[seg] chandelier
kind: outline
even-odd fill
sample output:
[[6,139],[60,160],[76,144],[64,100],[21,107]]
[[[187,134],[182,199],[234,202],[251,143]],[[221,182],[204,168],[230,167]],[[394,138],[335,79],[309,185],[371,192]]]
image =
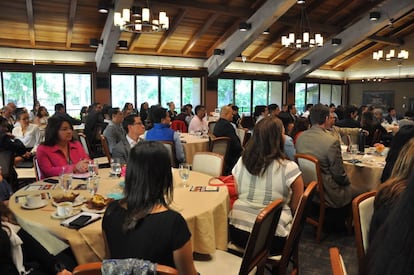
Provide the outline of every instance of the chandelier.
[[303,50],[315,47],[315,46],[319,47],[323,46],[323,38],[321,34],[317,33],[312,33],[307,15],[306,16],[305,6],[303,5],[301,9],[300,21],[298,22],[297,33],[292,32],[287,35],[282,35],[281,41],[282,45],[286,47],[298,50]]
[[379,60],[388,61],[395,60],[400,61],[408,59],[409,53],[407,50],[400,50],[397,54],[397,50],[393,49],[392,48],[389,52],[384,55],[384,51],[382,50],[376,51],[378,52],[373,52],[373,59],[375,60]]
[[146,33],[159,32],[163,31],[168,30],[169,26],[169,19],[165,11],[160,11],[157,19],[151,11],[149,7],[149,1],[147,1],[147,6],[141,9],[140,7],[136,6],[132,6],[131,9],[123,9],[122,12],[114,12],[114,25],[119,26],[121,31],[124,31],[134,33]]

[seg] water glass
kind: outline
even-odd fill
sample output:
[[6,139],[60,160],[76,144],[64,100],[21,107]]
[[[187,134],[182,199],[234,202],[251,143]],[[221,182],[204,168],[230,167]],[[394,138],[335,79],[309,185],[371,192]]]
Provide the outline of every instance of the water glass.
[[111,163],[111,174],[114,175],[118,176],[119,177],[121,173],[121,165],[119,161],[119,159],[113,159]]
[[190,172],[190,164],[185,163],[181,163],[179,166],[179,174],[182,180],[181,186],[186,187],[190,186],[185,182],[188,180]]
[[89,177],[88,180],[87,186],[88,190],[91,194],[92,196],[96,194],[99,187],[100,178],[96,176],[92,176],[94,177]]
[[90,177],[93,177],[97,175],[98,173],[99,165],[98,161],[90,160],[88,164],[88,171],[90,175]]
[[356,163],[357,161],[357,157],[356,159],[358,152],[358,145],[356,144],[351,144],[350,146],[350,150],[352,158],[352,163]]
[[66,192],[71,189],[73,176],[73,171],[72,167],[68,166],[64,166],[63,168],[62,166],[62,171],[60,177],[60,185],[62,189]]

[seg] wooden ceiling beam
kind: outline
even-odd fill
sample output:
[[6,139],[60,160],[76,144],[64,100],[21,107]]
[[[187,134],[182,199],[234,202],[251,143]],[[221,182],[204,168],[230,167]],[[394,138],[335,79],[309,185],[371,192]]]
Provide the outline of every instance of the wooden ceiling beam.
[[305,58],[310,60],[310,64],[305,66],[301,65],[301,62],[298,61],[288,66],[284,71],[290,75],[290,82],[295,82],[299,81],[304,77],[320,67],[330,60],[343,53],[382,29],[388,25],[389,21],[388,17],[393,18],[399,18],[414,8],[414,2],[411,0],[390,0],[385,2],[377,10],[384,15],[378,20],[374,22],[369,20],[369,11],[356,22],[340,33],[334,36],[341,39],[342,39],[342,44],[335,47],[329,44],[325,44],[323,47],[317,48],[310,52]]
[[347,62],[356,57],[360,54],[374,46],[375,46],[376,43],[374,42],[370,42],[370,43],[362,47],[343,58],[339,61],[335,63],[335,64],[331,66],[333,68],[331,69],[336,69],[340,67]]
[[239,18],[235,20],[231,26],[227,28],[227,31],[223,33],[219,39],[217,39],[215,43],[208,49],[207,53],[207,57],[212,55],[215,49],[221,44],[233,33],[238,29],[240,22],[244,21],[243,19]]
[[403,42],[401,39],[397,39],[385,37],[375,36],[377,35],[371,35],[373,36],[369,36],[367,39],[371,41],[385,44],[389,45],[400,46],[404,43]]
[[[318,30],[318,32],[322,32],[330,34],[335,34],[341,31],[341,29],[332,25],[328,24],[322,24],[315,22],[309,22],[309,24],[312,28],[314,30]],[[282,24],[286,26],[293,27],[297,27],[298,23],[298,19],[290,18],[283,19],[278,20],[278,23]]]
[[258,37],[284,14],[294,5],[296,4],[296,0],[267,0],[246,22],[252,24],[250,30],[244,32],[237,30],[218,47],[225,50],[224,55],[212,55],[203,65],[208,68],[208,76],[216,76],[222,72],[227,65],[231,63],[234,59]]
[[183,50],[183,54],[185,55],[189,54],[188,53],[194,46],[200,38],[210,27],[215,21],[218,17],[218,14],[211,14],[210,13],[209,18],[203,25],[202,28],[197,31],[197,32],[186,45]]
[[167,43],[168,40],[172,35],[178,27],[181,22],[184,18],[186,14],[186,9],[180,9],[177,15],[178,16],[175,16],[170,28],[164,33],[160,43],[159,44],[156,51],[158,53],[162,52],[163,49]]
[[33,5],[32,0],[26,0],[26,7],[28,23],[29,34],[30,44],[33,47],[35,47],[35,37],[34,24]]
[[183,8],[184,6],[186,10],[191,11],[197,11],[205,13],[205,12],[214,13],[218,13],[219,15],[223,15],[235,17],[244,17],[244,18],[248,17],[252,14],[252,10],[244,8],[218,4],[206,3],[201,3],[196,1],[184,0],[151,0],[151,4],[153,5],[157,4],[157,6],[179,8]]
[[259,47],[256,49],[254,51],[249,57],[250,60],[255,60],[261,52],[275,43],[280,37],[277,33],[276,35],[273,35]]
[[70,1],[70,7],[68,21],[68,25],[66,43],[66,48],[70,48],[71,47],[73,31],[75,17],[76,15],[77,4],[77,0],[74,0]]

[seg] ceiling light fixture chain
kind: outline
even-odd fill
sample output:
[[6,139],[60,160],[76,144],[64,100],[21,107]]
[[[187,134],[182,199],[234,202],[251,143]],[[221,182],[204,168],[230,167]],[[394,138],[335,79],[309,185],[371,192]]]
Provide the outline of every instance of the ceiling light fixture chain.
[[150,7],[149,0],[146,0],[146,7],[141,8],[134,5],[130,9],[126,8],[122,9],[122,13],[120,12],[114,12],[114,25],[119,26],[121,31],[129,32],[134,33],[151,33],[164,31],[168,30],[169,26],[169,19],[165,11],[160,11],[158,18],[154,16],[154,11]]
[[297,33],[292,32],[287,35],[283,35],[281,39],[282,45],[286,47],[298,50],[304,50],[315,47],[319,47],[323,46],[323,36],[319,33],[313,33],[310,26],[310,22],[306,13],[306,9],[305,5],[301,3],[302,7],[301,6],[300,20],[298,20]]

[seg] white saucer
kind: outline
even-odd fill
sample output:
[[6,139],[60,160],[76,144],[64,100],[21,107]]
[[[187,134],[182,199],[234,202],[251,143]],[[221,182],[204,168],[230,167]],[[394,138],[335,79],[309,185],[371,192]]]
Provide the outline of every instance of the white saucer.
[[81,212],[80,211],[79,209],[74,209],[71,214],[70,214],[66,216],[61,216],[57,215],[57,212],[54,212],[51,216],[51,218],[56,219],[65,219],[75,215]]
[[31,210],[34,209],[38,209],[44,207],[48,204],[48,201],[46,200],[42,200],[42,204],[35,206],[30,206],[26,204],[28,203],[21,204],[21,207],[25,209]]
[[[73,207],[75,207],[81,205],[87,201],[88,200],[84,197],[80,195],[76,197],[73,203]],[[56,207],[58,203],[56,203],[52,198],[52,205]]]
[[92,213],[101,214],[105,212],[106,208],[106,207],[104,208],[99,210],[93,209],[88,208],[86,205],[85,205],[81,207],[81,209],[83,212],[87,212]]

